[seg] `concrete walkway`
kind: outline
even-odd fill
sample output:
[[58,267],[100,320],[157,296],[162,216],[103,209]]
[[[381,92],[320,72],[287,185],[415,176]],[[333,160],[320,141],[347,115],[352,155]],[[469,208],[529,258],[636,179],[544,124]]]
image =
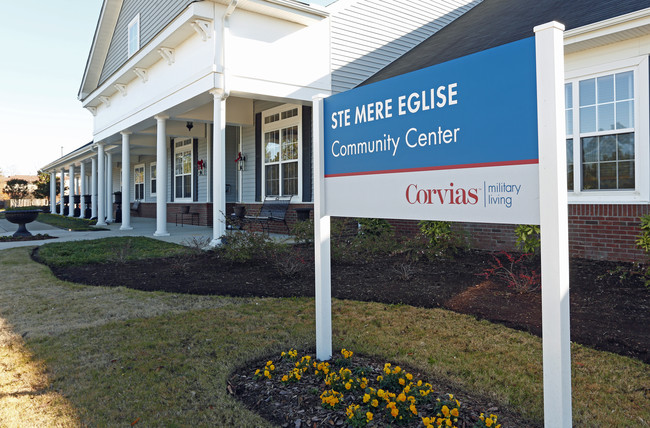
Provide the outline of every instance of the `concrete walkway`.
[[[56,239],[5,242],[0,242],[0,250],[16,247],[40,245],[55,242],[97,239],[116,236],[143,236],[179,244],[189,243],[193,238],[205,240],[213,237],[213,227],[183,225],[167,224],[167,230],[170,236],[162,237],[153,237],[156,227],[156,219],[133,217],[131,221],[132,230],[124,231],[120,230],[121,223],[114,223],[104,227],[110,230],[84,231],[70,231],[61,229],[36,221],[26,225],[28,231],[34,234],[45,234],[58,238]],[[0,236],[11,236],[17,230],[18,226],[0,218]]]

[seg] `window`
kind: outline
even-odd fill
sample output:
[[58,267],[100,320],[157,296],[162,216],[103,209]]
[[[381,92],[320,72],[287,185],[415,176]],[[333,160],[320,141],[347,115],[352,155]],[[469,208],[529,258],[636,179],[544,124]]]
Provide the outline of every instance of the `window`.
[[154,161],[150,166],[150,191],[152,196],[156,195],[157,191],[156,190],[156,164]]
[[300,164],[301,126],[300,107],[285,105],[263,113],[263,140],[264,162],[263,176],[264,192],[265,196],[288,195],[300,195],[299,183],[301,178]]
[[595,201],[601,201],[603,197],[620,200],[622,196],[633,199],[648,198],[648,187],[644,184],[648,177],[648,162],[646,158],[648,142],[647,121],[638,124],[639,118],[647,117],[648,89],[648,57],[640,57],[618,62],[615,66],[579,70],[569,73],[565,88],[566,137],[567,159],[567,187],[574,197],[588,200],[592,194]]
[[140,47],[140,15],[138,14],[129,24],[127,29],[128,35],[128,57],[130,57],[138,51]]
[[192,178],[193,174],[192,151],[192,138],[178,138],[174,140],[174,164],[175,196],[176,200],[180,200],[184,199],[191,200],[192,196]]
[[144,200],[144,186],[145,176],[144,178],[145,166],[143,165],[136,165],[134,168],[134,200]]
[[567,189],[571,192],[574,188],[574,173],[573,150],[573,112],[572,83],[567,83],[565,86],[565,105],[566,137],[566,147],[567,169]]

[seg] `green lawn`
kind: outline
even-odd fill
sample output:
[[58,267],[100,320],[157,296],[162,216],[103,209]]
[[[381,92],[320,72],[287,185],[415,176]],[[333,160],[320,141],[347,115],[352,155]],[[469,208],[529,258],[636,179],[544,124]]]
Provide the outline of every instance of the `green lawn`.
[[[137,420],[137,426],[265,426],[269,425],[226,393],[226,380],[234,368],[261,357],[275,357],[283,350],[314,347],[314,299],[242,299],[141,292],[122,288],[88,287],[58,281],[45,266],[34,263],[29,257],[30,247],[0,251],[0,365],[0,426],[127,426]],[[333,300],[333,327],[334,349],[344,348],[421,369],[431,380],[440,379],[461,389],[488,396],[501,407],[509,407],[542,424],[542,392],[541,341],[538,337],[444,310]],[[572,346],[574,426],[647,426],[650,419],[650,372],[648,366],[636,360],[579,346]]]

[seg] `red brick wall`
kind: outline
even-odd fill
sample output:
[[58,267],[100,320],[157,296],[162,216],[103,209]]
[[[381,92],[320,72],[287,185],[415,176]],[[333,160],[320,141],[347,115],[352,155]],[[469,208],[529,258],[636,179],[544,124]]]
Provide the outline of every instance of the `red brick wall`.
[[570,254],[573,256],[594,259],[605,259],[615,261],[645,261],[647,257],[642,250],[636,247],[635,242],[640,232],[640,217],[650,213],[650,205],[644,204],[627,205],[619,204],[609,204],[605,205],[569,205],[569,228]]
[[[635,242],[640,232],[640,217],[650,213],[650,204],[570,205],[568,207],[569,244],[570,256],[600,260],[623,261],[646,261],[647,257],[643,251],[635,246]],[[509,251],[516,249],[516,239],[514,235],[515,225],[478,223],[454,223],[453,229],[466,234],[473,248],[489,250],[504,250]],[[412,234],[417,232],[417,222],[404,220],[390,220],[399,233]]]
[[[570,205],[568,209],[569,215],[569,240],[571,256],[600,260],[623,261],[646,261],[647,257],[642,250],[636,247],[635,242],[640,232],[640,217],[650,213],[650,204]],[[515,249],[514,225],[504,224],[470,223],[453,223],[453,229],[466,235],[473,248],[489,250],[505,250],[510,251]],[[167,217],[169,222],[175,222],[176,214],[185,205],[190,205],[190,212],[199,212],[199,225],[212,227],[212,203],[193,203],[191,204],[167,204]],[[389,220],[398,234],[413,235],[419,231],[417,221],[405,220]],[[290,204],[286,217],[289,228],[296,222],[296,208],[311,208],[310,216],[313,220],[313,204]],[[261,207],[262,203],[233,204],[229,203],[226,208],[228,217],[233,212],[235,205],[245,205],[249,215],[256,215]],[[140,207],[140,216],[154,218],[156,214],[156,203],[142,203]],[[288,233],[283,223],[273,222],[269,225],[271,233]],[[261,231],[260,225],[250,224],[247,228],[254,231]],[[185,215],[185,224],[190,224],[191,218]]]

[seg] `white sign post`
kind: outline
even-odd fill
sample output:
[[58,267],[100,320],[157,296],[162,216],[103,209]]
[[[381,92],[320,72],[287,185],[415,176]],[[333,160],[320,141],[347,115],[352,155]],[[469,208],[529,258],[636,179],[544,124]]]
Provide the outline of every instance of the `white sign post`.
[[332,355],[330,230],[330,215],[340,216],[534,224],[541,224],[542,317],[545,427],[571,427],[571,387],[569,309],[568,222],[564,110],[563,105],[563,26],[555,21],[535,28],[535,37],[522,40],[327,98],[315,97],[313,101],[315,203],[316,325],[316,352],[318,360],[329,360]]
[[542,323],[544,390],[544,418],[546,427],[572,427],[569,309],[569,277],[568,212],[566,178],[566,153],[563,85],[564,81],[563,34],[564,26],[555,21],[535,28],[537,64],[537,83],[540,195],[541,262],[542,288]]

